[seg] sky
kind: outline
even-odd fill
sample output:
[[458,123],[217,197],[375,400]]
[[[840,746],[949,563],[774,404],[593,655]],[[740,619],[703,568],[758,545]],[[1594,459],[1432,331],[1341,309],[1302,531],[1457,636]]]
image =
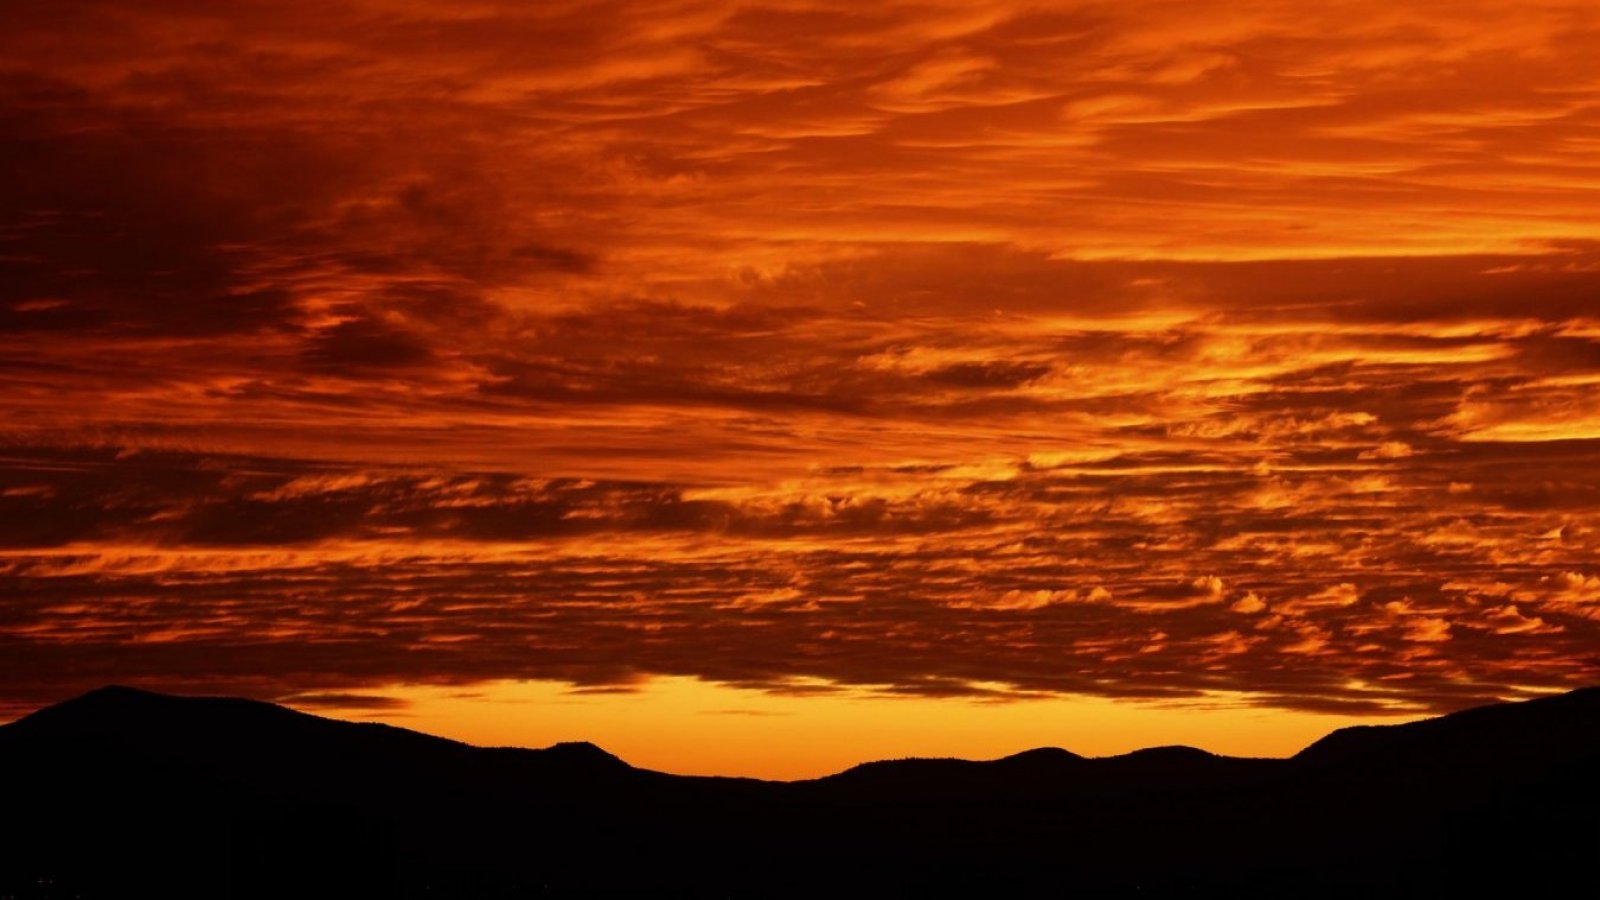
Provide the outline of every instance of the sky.
[[1228,752],[1283,755],[1339,724],[1398,720],[1596,683],[1600,673],[1600,9],[1585,0],[984,2],[971,0],[725,2],[290,0],[13,0],[0,44],[0,719],[108,682],[247,696],[501,744],[587,739],[672,770],[798,777],[889,754],[994,755],[1048,743],[1087,753],[1182,741]]

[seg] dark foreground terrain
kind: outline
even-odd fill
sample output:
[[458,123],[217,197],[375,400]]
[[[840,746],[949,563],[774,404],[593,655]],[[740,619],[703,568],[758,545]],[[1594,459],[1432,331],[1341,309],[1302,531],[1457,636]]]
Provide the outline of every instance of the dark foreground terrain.
[[41,711],[0,729],[0,897],[179,898],[654,896],[1443,896],[1600,896],[1600,687],[1532,701],[1479,708],[1414,724],[1340,730],[1288,760],[1232,759],[1185,748],[1160,748],[1099,760],[1045,748],[994,761],[908,760],[867,764],[829,778],[799,783],[681,777],[636,769],[586,743],[539,750],[483,749],[387,726],[327,720],[252,700],[174,697],[112,686]]

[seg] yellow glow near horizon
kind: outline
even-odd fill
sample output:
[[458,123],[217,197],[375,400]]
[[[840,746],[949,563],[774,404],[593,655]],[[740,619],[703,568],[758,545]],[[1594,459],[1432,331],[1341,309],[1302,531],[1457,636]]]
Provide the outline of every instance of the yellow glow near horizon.
[[[679,774],[737,776],[790,780],[825,776],[866,761],[914,756],[992,759],[1039,747],[1060,747],[1085,756],[1110,756],[1152,746],[1183,744],[1230,756],[1287,757],[1336,728],[1375,722],[1373,717],[1302,712],[1247,706],[1242,695],[1218,693],[1194,701],[1141,701],[1072,696],[1014,700],[890,697],[858,689],[837,689],[788,695],[722,686],[690,678],[662,677],[648,680],[627,692],[588,692],[554,681],[498,681],[465,689],[434,686],[393,686],[380,693],[409,704],[402,710],[308,709],[321,715],[379,721],[484,746],[544,747],[562,741],[590,741],[637,767]],[[1384,723],[1413,721],[1418,714],[1379,719]]]

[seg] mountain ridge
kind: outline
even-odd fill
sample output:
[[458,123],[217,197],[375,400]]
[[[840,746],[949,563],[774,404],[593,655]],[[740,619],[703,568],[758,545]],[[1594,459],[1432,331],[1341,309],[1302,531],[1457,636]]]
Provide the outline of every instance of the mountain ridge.
[[[1547,696],[1488,704],[1405,723],[1356,725],[1337,728],[1288,757],[1233,756],[1186,745],[1159,745],[1101,756],[1086,756],[1059,746],[1038,746],[987,759],[912,756],[860,762],[837,772],[797,781],[833,778],[859,769],[907,763],[1017,764],[1044,760],[1098,762],[1162,758],[1202,760],[1330,760],[1404,743],[1409,729],[1419,726],[1438,728],[1434,723],[1495,714],[1507,707],[1524,707],[1558,701],[1564,704],[1588,706],[1600,716],[1600,685]],[[123,719],[135,713],[146,717],[157,711],[171,711],[183,704],[196,714],[203,703],[210,713],[228,707],[235,713],[250,710],[265,716],[294,717],[303,722],[331,723],[378,732],[405,735],[471,749],[531,751],[606,757],[633,768],[637,768],[589,740],[561,740],[542,748],[507,745],[478,745],[409,728],[378,722],[359,722],[305,711],[269,701],[218,695],[170,694],[122,684],[108,684],[34,711],[7,723],[0,723],[0,735],[27,730],[41,723],[84,712],[111,713],[110,720]]]
[[828,891],[892,896],[954,890],[1001,894],[1049,894],[1064,886],[1092,896],[1347,894],[1386,896],[1439,884],[1522,891],[1539,879],[1600,884],[1600,689],[1483,707],[1418,722],[1337,730],[1288,759],[1234,758],[1174,745],[1091,759],[1060,748],[1035,748],[992,760],[916,759],[871,761],[822,778],[790,782],[674,775],[635,767],[588,742],[571,740],[540,749],[480,747],[378,723],[353,723],[237,698],[178,697],[111,685],[0,726],[0,792],[10,812],[1,822],[0,896],[28,897],[43,877],[81,897],[478,896],[802,896]]

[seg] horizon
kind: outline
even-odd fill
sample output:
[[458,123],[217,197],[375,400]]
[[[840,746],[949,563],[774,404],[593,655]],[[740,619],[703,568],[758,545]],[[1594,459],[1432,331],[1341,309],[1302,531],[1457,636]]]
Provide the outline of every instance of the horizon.
[[1342,725],[1390,723],[1592,685],[1600,673],[1600,6],[1575,0],[1421,3],[1168,2],[593,0],[272,0],[208,4],[16,0],[0,43],[0,616],[0,721],[94,684],[125,683],[259,698],[466,739],[590,740],[664,771],[781,776],[912,750],[968,756],[1057,734],[1045,745],[1132,749],[1155,735],[1217,752],[1272,757]]
[[[560,706],[559,686],[547,685],[548,693],[529,694],[526,682],[493,686],[514,691],[468,698],[440,693],[417,700],[422,710],[387,713],[319,702],[296,703],[294,698],[268,699],[109,684],[65,697],[0,722],[0,727],[37,712],[105,691],[126,690],[179,699],[237,699],[270,704],[320,718],[354,724],[374,722],[482,748],[544,749],[561,744],[591,744],[636,768],[687,776],[744,777],[775,781],[813,780],[869,763],[905,759],[992,761],[1040,749],[1062,749],[1086,759],[1114,758],[1146,750],[1179,747],[1237,759],[1288,759],[1334,731],[1354,725],[1410,723],[1434,716],[1397,716],[1377,722],[1324,715],[1304,716],[1287,732],[1277,714],[1255,710],[1255,728],[1273,732],[1275,753],[1230,752],[1214,749],[1218,731],[1205,719],[1241,712],[1227,707],[1192,712],[1175,730],[1170,715],[1128,716],[1127,708],[1106,703],[1101,714],[1075,717],[1112,732],[1078,734],[1079,744],[1027,742],[1027,735],[1047,736],[1061,719],[1048,714],[1034,718],[1025,726],[985,732],[982,740],[949,742],[937,729],[913,728],[884,743],[888,755],[848,759],[849,743],[834,741],[828,754],[769,754],[743,758],[730,769],[711,768],[728,760],[726,753],[708,757],[695,747],[661,740],[659,734],[675,731],[675,716],[712,713],[735,717],[805,713],[811,721],[787,730],[789,739],[820,721],[848,729],[904,700],[857,698],[847,701],[868,707],[865,713],[843,716],[825,711],[681,710],[682,697],[612,695],[634,709],[597,715],[586,709],[578,723],[495,723],[471,710],[472,703],[487,703],[502,711],[507,705],[535,705],[541,714]],[[714,738],[763,747],[771,738],[759,728],[725,731]],[[1166,729],[1214,743],[1213,747],[1159,737]],[[620,727],[639,709],[652,714],[646,727]],[[1221,745],[1241,748],[1259,746],[1253,738],[1236,738]],[[614,739],[610,741],[570,729],[591,727]]]
[[[152,690],[124,684],[109,684],[51,703],[16,719],[0,722],[0,728],[39,712],[76,705],[91,698],[113,694],[143,695],[164,700],[238,701],[287,710],[311,718],[351,725],[378,723],[419,735],[451,741],[476,749],[546,750],[566,746],[588,746],[635,769],[677,776],[753,779],[772,782],[816,781],[872,764],[909,761],[986,763],[1002,761],[1042,751],[1063,751],[1073,758],[1084,760],[1111,760],[1169,750],[1196,751],[1214,759],[1269,762],[1288,762],[1302,757],[1304,753],[1339,732],[1363,731],[1375,723],[1366,722],[1329,729],[1285,754],[1268,756],[1221,753],[1184,743],[1152,743],[1112,752],[1086,752],[1057,744],[1037,744],[981,756],[916,753],[861,759],[815,773],[766,775],[740,772],[684,771],[657,767],[617,752],[605,743],[581,738],[568,738],[533,744],[470,741],[413,727],[404,721],[387,720],[371,714],[363,718],[352,718],[267,700],[211,694],[186,694]],[[1565,691],[1553,692],[1513,701],[1495,701],[1436,716],[1407,717],[1380,724],[1400,726],[1422,723],[1476,711],[1516,706],[1532,701],[1572,697],[1579,694],[1600,695],[1600,683]],[[194,707],[197,722],[204,714],[200,707]],[[270,740],[272,735],[264,732],[257,737]]]

